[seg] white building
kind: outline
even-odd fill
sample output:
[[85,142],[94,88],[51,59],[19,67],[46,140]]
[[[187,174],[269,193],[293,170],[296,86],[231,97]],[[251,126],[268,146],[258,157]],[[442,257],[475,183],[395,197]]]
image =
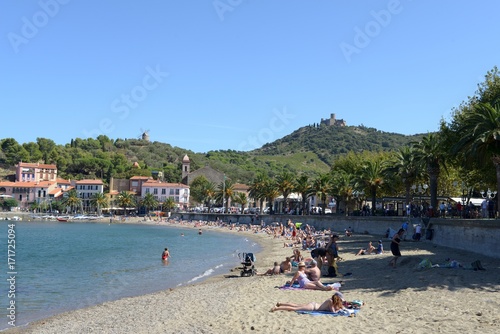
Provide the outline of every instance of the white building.
[[103,188],[104,186],[102,180],[97,180],[86,179],[80,180],[75,182],[75,189],[78,194],[78,196],[82,201],[83,210],[88,212],[91,205],[91,200],[95,193],[103,193]]
[[152,180],[142,183],[141,196],[142,197],[149,193],[153,195],[155,199],[162,203],[166,201],[168,198],[172,198],[175,203],[179,206],[183,208],[189,208],[189,186],[181,183],[169,183],[163,182],[156,180]]

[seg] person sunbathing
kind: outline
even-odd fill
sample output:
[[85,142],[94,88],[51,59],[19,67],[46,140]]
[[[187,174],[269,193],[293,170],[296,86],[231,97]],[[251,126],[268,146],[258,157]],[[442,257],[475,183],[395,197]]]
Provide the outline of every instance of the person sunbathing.
[[343,295],[339,292],[335,292],[332,297],[326,300],[321,304],[315,302],[311,302],[307,304],[283,303],[278,302],[275,307],[274,306],[269,312],[280,311],[321,311],[337,313],[342,310],[346,310],[343,304]]
[[314,259],[310,262],[310,267],[305,270],[306,273],[310,281],[320,281],[321,274],[321,270],[318,268],[317,263]]
[[296,281],[300,284],[299,285],[300,288],[316,290],[330,291],[334,289],[333,286],[328,285],[328,286],[323,285],[320,281],[312,281],[308,278],[306,273],[305,270],[306,266],[304,262],[300,262],[298,265],[298,270],[293,277],[291,281],[289,281],[290,286],[292,286]]
[[261,274],[259,274],[260,276],[269,275],[279,275],[281,273],[280,266],[278,263],[279,262],[274,262],[274,264],[273,268],[268,269],[265,273]]
[[376,250],[377,249],[373,246],[371,241],[370,241],[367,248],[365,249],[360,249],[359,252],[355,255],[366,255],[370,254]]

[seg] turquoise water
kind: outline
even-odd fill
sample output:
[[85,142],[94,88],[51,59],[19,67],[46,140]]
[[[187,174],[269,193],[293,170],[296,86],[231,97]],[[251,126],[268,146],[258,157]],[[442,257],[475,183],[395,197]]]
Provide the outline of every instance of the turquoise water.
[[[243,236],[217,232],[217,229],[209,230],[204,229],[202,235],[198,235],[198,228],[177,228],[155,225],[40,222],[24,222],[2,221],[0,225],[0,248],[5,255],[2,266],[4,279],[0,280],[0,313],[1,317],[0,330],[11,327],[8,323],[9,301],[15,300],[16,326],[69,310],[81,308],[124,297],[139,295],[198,282],[212,275],[227,274],[231,268],[240,265],[238,254],[242,252],[259,252],[259,246]],[[8,297],[10,271],[7,260],[8,224],[15,223],[15,291],[15,299]],[[161,261],[161,254],[165,246],[169,248],[171,258],[167,265]]]

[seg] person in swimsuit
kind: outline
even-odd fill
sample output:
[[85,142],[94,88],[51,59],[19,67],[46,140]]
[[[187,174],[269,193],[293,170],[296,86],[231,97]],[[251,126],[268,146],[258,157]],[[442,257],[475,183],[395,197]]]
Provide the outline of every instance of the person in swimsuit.
[[390,247],[392,255],[394,256],[389,263],[389,264],[395,269],[398,258],[402,256],[401,255],[399,247],[401,240],[401,239],[405,232],[405,230],[401,228],[393,237],[391,243]]
[[370,241],[367,248],[365,249],[360,249],[356,255],[356,256],[361,255],[365,255],[370,254],[375,251],[376,248],[373,246],[371,241]]
[[291,272],[292,268],[291,258],[290,257],[286,257],[285,261],[283,261],[280,265],[280,273],[286,273]]
[[278,302],[275,307],[270,310],[271,312],[278,311],[323,311],[337,313],[340,311],[345,309],[343,304],[344,300],[342,293],[338,292],[335,292],[332,297],[328,299],[321,304],[315,302],[311,302],[306,304],[282,303]]
[[274,264],[273,268],[268,269],[265,273],[261,274],[257,274],[261,276],[266,275],[279,275],[281,273],[280,266],[278,262],[274,262]]
[[167,261],[170,255],[168,249],[169,248],[165,248],[162,254],[162,259],[163,261]]
[[306,267],[305,263],[301,261],[298,265],[298,270],[295,274],[290,282],[289,283],[291,287],[296,281],[299,283],[300,288],[318,290],[330,291],[333,290],[333,286],[327,286],[323,285],[320,281],[313,281],[309,280],[305,271]]

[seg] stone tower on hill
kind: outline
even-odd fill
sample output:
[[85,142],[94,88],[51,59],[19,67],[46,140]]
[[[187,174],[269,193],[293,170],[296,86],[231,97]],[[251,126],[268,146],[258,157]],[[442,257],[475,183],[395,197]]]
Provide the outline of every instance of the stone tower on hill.
[[321,119],[320,125],[321,124],[323,124],[327,126],[346,126],[346,121],[342,119],[338,119],[337,121],[335,113],[332,113],[329,119]]

